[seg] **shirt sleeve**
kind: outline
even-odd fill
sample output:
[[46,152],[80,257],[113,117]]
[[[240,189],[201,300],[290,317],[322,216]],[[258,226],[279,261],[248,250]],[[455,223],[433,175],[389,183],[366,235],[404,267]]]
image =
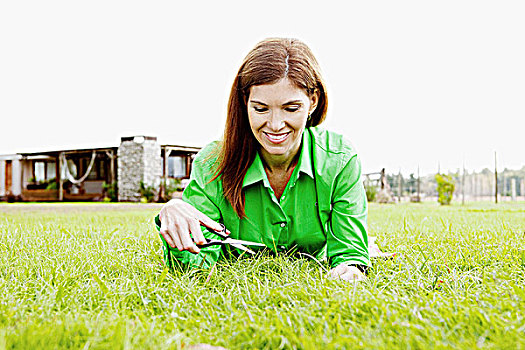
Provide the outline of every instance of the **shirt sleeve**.
[[333,268],[342,263],[363,265],[367,267],[370,263],[368,249],[367,216],[367,204],[366,193],[361,178],[361,164],[357,155],[354,155],[343,168],[336,178],[332,199],[332,208],[329,229],[327,233],[327,256]]
[[[214,195],[217,191],[217,182],[209,183],[206,178],[206,164],[199,159],[195,159],[190,181],[183,193],[182,200],[190,204],[214,221],[222,222],[221,212],[218,206],[213,202]],[[217,245],[201,248],[199,253],[195,254],[188,251],[180,251],[176,248],[170,248],[161,235],[165,259],[168,266],[175,264],[180,264],[185,267],[200,268],[210,268],[219,258],[222,251],[221,246]],[[202,231],[205,238],[219,239],[218,235],[201,226]],[[160,223],[157,219],[157,229],[160,230]]]

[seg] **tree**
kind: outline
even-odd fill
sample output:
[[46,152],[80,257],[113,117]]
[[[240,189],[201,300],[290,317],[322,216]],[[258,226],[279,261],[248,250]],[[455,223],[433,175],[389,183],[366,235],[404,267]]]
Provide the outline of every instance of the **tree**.
[[451,202],[455,188],[455,182],[454,178],[450,175],[435,174],[435,178],[437,183],[438,201],[441,205],[449,205]]

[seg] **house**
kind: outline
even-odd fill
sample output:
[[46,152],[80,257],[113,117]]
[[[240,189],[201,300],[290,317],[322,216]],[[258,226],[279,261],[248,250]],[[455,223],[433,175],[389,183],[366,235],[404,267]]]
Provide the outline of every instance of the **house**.
[[122,137],[119,147],[76,149],[0,155],[0,199],[6,200],[39,201],[88,201],[99,200],[108,195],[108,185],[116,184],[118,201],[139,201],[141,197],[140,190],[141,182],[155,189],[161,197],[165,192],[165,185],[171,179],[189,179],[193,157],[201,149],[197,147],[158,144],[156,136],[133,136],[131,137]]

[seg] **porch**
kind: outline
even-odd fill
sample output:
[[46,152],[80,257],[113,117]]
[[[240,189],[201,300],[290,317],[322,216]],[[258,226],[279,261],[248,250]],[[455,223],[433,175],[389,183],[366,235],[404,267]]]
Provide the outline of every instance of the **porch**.
[[[162,171],[162,178],[159,196],[167,201],[172,198],[177,198],[181,196],[181,191],[185,186],[190,177],[191,169],[194,158],[201,148],[199,147],[171,145],[161,145]],[[172,183],[177,183],[178,191],[173,191]]]
[[116,180],[116,169],[115,162],[117,148],[97,148],[93,149],[72,150],[21,154],[21,200],[26,201],[85,201],[102,200],[106,193],[105,184],[113,184]]

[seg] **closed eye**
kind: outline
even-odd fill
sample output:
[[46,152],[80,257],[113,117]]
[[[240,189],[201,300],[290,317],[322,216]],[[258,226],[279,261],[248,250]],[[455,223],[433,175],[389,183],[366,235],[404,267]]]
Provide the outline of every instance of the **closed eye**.
[[255,106],[253,107],[255,111],[260,113],[265,112],[269,109],[266,107],[261,107]]
[[288,112],[296,112],[300,110],[302,108],[303,104],[299,101],[289,101],[283,105],[284,110]]

